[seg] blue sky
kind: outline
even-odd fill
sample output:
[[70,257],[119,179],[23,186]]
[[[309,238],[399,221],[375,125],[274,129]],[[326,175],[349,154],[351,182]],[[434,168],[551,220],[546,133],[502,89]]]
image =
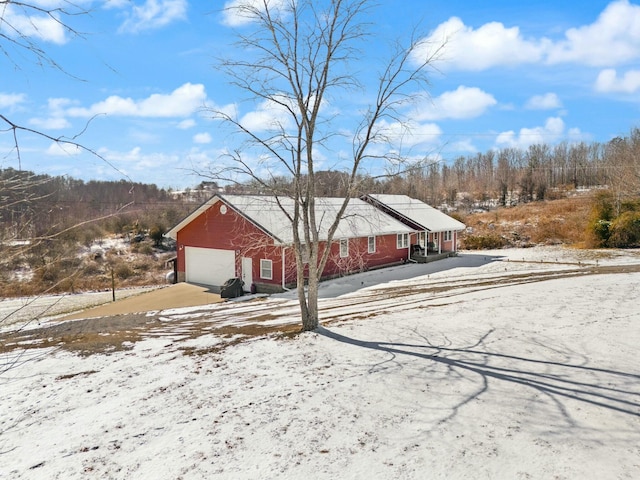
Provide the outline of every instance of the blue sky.
[[[4,11],[4,19],[16,25],[39,25],[38,31],[24,28],[66,72],[37,64],[25,54],[0,55],[0,113],[17,123],[58,136],[72,137],[83,131],[77,141],[98,152],[108,162],[70,148],[63,150],[51,142],[31,135],[20,135],[21,167],[41,173],[105,180],[126,179],[176,189],[197,185],[202,179],[191,172],[221,161],[219,155],[240,145],[240,138],[231,135],[207,114],[207,108],[233,109],[257,129],[274,113],[262,105],[242,101],[245,97],[228,84],[228,80],[215,69],[216,59],[232,51],[233,32],[251,28],[224,12],[224,8],[238,1],[137,0],[77,1],[90,14],[68,19],[81,36],[67,35],[52,22],[24,18],[19,11]],[[411,117],[411,134],[402,139],[409,155],[446,162],[479,152],[508,147],[526,148],[535,143],[607,141],[640,126],[640,3],[626,0],[569,2],[547,0],[532,2],[457,0],[381,0],[368,19],[372,30],[362,57],[372,62],[390,41],[407,38],[416,25],[430,45],[446,44],[430,78],[429,98],[406,112]],[[372,91],[364,91],[357,95],[337,97],[331,108],[347,123]],[[9,133],[0,134],[0,167],[19,167]],[[339,164],[329,157],[333,148],[337,159],[349,148],[335,142],[325,154],[324,168]],[[357,66],[365,84],[370,70],[369,64]],[[335,125],[341,131],[353,128],[346,123]],[[35,0],[44,5],[56,4],[56,0]],[[381,150],[398,146],[375,146]]]

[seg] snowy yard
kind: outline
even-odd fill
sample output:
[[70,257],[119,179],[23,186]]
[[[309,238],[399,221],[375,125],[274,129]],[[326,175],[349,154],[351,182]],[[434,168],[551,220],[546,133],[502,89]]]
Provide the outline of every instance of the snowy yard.
[[114,351],[81,355],[70,349],[16,349],[0,355],[0,364],[19,362],[0,378],[0,479],[64,479],[87,478],[138,479],[424,479],[429,478],[520,479],[640,479],[640,251],[597,252],[540,248],[465,254],[430,265],[409,265],[343,278],[323,285],[321,305],[324,327],[314,334],[253,336],[228,328],[262,322],[276,327],[296,321],[295,302],[291,293],[253,301],[153,313],[156,322]]

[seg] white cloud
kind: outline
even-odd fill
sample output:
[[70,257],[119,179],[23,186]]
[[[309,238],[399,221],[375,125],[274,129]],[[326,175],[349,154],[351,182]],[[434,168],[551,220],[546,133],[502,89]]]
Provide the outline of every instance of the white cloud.
[[479,71],[496,67],[538,63],[554,64],[565,63],[574,63],[600,67],[617,65],[640,59],[640,5],[632,4],[627,0],[617,0],[609,4],[593,23],[566,30],[562,38],[555,41],[545,37],[535,38],[524,38],[518,26],[508,27],[499,22],[486,23],[475,29],[464,24],[460,18],[453,17],[438,26],[424,41],[416,56],[422,59],[431,54],[433,48],[445,44],[441,58],[440,68],[473,71]]
[[[285,108],[275,102],[265,101],[259,105],[257,109],[244,115],[240,121],[244,128],[256,132],[262,132],[281,127],[287,127],[291,122],[289,114]],[[288,101],[283,98],[282,101]]]
[[46,130],[58,130],[67,128],[71,126],[70,122],[68,122],[65,118],[61,117],[50,117],[48,118],[33,118],[29,120],[29,123],[39,129]]
[[446,149],[455,152],[461,152],[474,153],[478,151],[478,148],[473,144],[472,140],[467,138],[468,139],[463,139],[452,143],[447,145]]
[[57,98],[49,98],[47,102],[48,103],[48,107],[50,111],[53,115],[60,115],[64,113],[65,109],[72,105],[74,105],[76,102],[70,99],[62,97]]
[[202,132],[204,133],[199,133],[194,135],[193,138],[194,143],[203,144],[207,144],[212,142],[212,138],[210,134],[206,132]]
[[177,124],[177,128],[182,130],[186,130],[194,127],[196,124],[195,120],[191,119],[185,119]]
[[448,118],[453,119],[464,119],[477,117],[481,115],[489,108],[497,104],[496,100],[492,95],[485,92],[478,88],[474,87],[459,86],[455,91],[446,92],[433,100],[432,102],[423,104],[416,112],[414,116],[417,121],[430,120],[435,120]]
[[[531,145],[538,144],[547,144],[552,143],[562,137],[564,133],[565,125],[562,119],[558,117],[552,117],[547,119],[544,126],[529,128],[522,128],[518,134],[513,131],[502,132],[497,137],[496,142],[496,146],[500,148],[505,147],[522,148],[526,148]],[[579,134],[579,130],[573,128],[570,132],[573,137]]]
[[[54,12],[51,16],[38,12],[36,8],[48,8],[35,4],[36,9],[28,6],[16,8],[11,1],[6,6],[6,2],[2,2],[2,14],[3,24],[10,25],[21,35],[25,37],[33,37],[44,41],[61,45],[67,42],[67,32],[64,26],[57,18]],[[10,32],[2,32],[6,35],[12,36]],[[55,8],[55,5],[48,7]]]
[[79,146],[65,143],[52,142],[46,151],[46,154],[53,156],[71,156],[78,155],[83,152]]
[[[231,0],[226,2],[223,8],[223,13],[222,24],[232,27],[236,27],[246,25],[253,22],[255,17],[250,13],[252,9],[261,9],[264,0]],[[289,0],[266,0],[272,15],[282,14]]]
[[445,44],[441,59],[443,68],[478,71],[498,66],[540,62],[548,40],[528,40],[522,37],[518,27],[507,28],[502,23],[496,22],[487,23],[476,29],[465,25],[459,17],[452,17],[437,27],[428,37],[421,48],[415,53],[418,57],[427,56],[432,53],[422,49],[429,49]]
[[128,151],[121,152],[105,149],[101,149],[99,153],[111,163],[123,171],[127,172],[140,171],[148,171],[162,167],[174,167],[180,164],[181,160],[180,156],[176,154],[158,153],[154,152],[150,153],[144,153],[140,147],[135,147]]
[[554,64],[564,62],[574,62],[594,66],[609,66],[640,58],[640,5],[630,4],[629,0],[619,0],[610,3],[602,12],[594,23],[580,27],[567,30],[564,40],[552,46],[548,56],[548,62]]
[[71,124],[66,118],[66,109],[75,104],[73,100],[66,98],[49,98],[47,102],[49,113],[47,117],[37,117],[29,119],[29,123],[37,128],[44,130],[59,130],[71,127]]
[[632,70],[628,71],[622,76],[618,78],[616,70],[612,69],[607,69],[600,72],[595,83],[595,89],[600,92],[609,93],[609,92],[622,93],[634,93],[640,90],[640,70]]
[[[134,5],[126,20],[121,26],[119,30],[121,32],[137,33],[141,31],[161,28],[176,21],[187,19],[187,0],[146,0],[144,4],[139,6]],[[118,6],[122,3],[118,2],[109,6]]]
[[21,103],[23,103],[26,99],[26,94],[6,93],[0,93],[0,108],[7,108],[14,107]]
[[530,98],[527,102],[525,106],[527,109],[538,110],[545,110],[554,109],[562,107],[562,103],[558,97],[555,93],[547,93],[542,95],[536,95]]
[[391,123],[381,122],[379,125],[379,140],[386,144],[387,143],[400,150],[407,148],[411,148],[421,144],[432,144],[438,141],[442,134],[442,130],[437,124],[431,123],[420,123],[411,121],[406,123],[395,122]]
[[183,117],[190,116],[204,105],[206,98],[205,85],[186,83],[169,94],[154,94],[145,99],[137,100],[116,96],[112,96],[101,102],[95,104],[88,108],[71,108],[67,110],[67,115],[78,117],[90,117],[101,114],[125,116],[158,118],[159,117]]

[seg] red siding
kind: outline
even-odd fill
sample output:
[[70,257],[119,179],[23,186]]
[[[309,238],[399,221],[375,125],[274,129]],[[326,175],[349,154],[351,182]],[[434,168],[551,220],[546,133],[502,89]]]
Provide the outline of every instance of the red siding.
[[179,276],[185,272],[185,261],[184,246],[230,250],[236,251],[236,275],[241,276],[241,257],[253,258],[253,281],[259,281],[260,269],[260,259],[270,259],[273,263],[273,280],[264,282],[280,284],[281,280],[281,264],[280,247],[274,246],[273,239],[232,209],[227,207],[226,215],[220,213],[221,202],[217,202],[177,233],[177,268]]
[[[217,202],[177,233],[177,267],[179,278],[184,278],[185,268],[184,246],[231,250],[236,252],[236,275],[241,277],[241,257],[252,257],[253,269],[252,275],[254,283],[272,284],[278,286],[282,284],[283,265],[282,256],[284,251],[285,284],[291,285],[296,283],[295,257],[292,246],[284,247],[274,245],[273,239],[228,206],[226,214],[219,212],[223,202]],[[328,277],[361,271],[371,268],[402,262],[408,258],[408,248],[397,249],[397,235],[376,236],[375,253],[368,253],[368,237],[349,239],[349,257],[340,258],[340,240],[336,239],[331,246],[331,253],[322,277]],[[272,260],[272,280],[260,278],[260,259]]]
[[340,241],[336,240],[332,245],[331,253],[324,272],[324,276],[330,276],[361,271],[377,267],[401,262],[406,260],[408,256],[408,248],[397,249],[397,235],[393,235],[375,236],[375,252],[371,253],[368,252],[368,237],[355,238],[349,239],[349,256],[345,258],[340,258]]
[[[336,239],[332,244],[328,260],[323,273],[323,278],[331,277],[368,270],[372,268],[404,262],[408,256],[408,248],[397,249],[397,235],[376,236],[376,248],[374,253],[368,253],[368,237],[354,238],[348,239],[349,245],[349,256],[344,258],[340,257],[340,240]],[[285,264],[287,284],[296,284],[296,271],[295,258],[292,247],[288,247],[286,251],[286,260]],[[320,255],[327,244],[323,242],[320,246]],[[280,272],[283,265],[278,265]]]

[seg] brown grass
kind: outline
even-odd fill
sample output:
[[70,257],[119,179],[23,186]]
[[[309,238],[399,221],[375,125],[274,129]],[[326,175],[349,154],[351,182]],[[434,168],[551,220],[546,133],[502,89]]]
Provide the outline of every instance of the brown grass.
[[469,229],[461,236],[461,248],[498,248],[502,246],[509,247],[525,247],[541,244],[565,244],[575,246],[583,246],[585,242],[591,203],[591,196],[581,196],[569,198],[538,202],[534,202],[513,207],[501,208],[488,212],[469,214],[462,219]]
[[[135,343],[143,339],[166,334],[167,324],[155,316],[142,313],[79,320],[49,325],[38,328],[5,334],[0,343],[0,354],[6,353],[19,349],[48,348],[59,348],[85,356],[98,353],[105,354],[132,349]],[[194,339],[206,334],[212,334],[228,340],[220,344],[205,348],[183,347],[176,343],[177,350],[189,355],[201,355],[218,352],[230,345],[236,344],[251,338],[273,335],[280,337],[289,337],[297,335],[302,330],[298,323],[274,325],[265,325],[262,321],[272,319],[265,316],[251,317],[251,322],[236,325],[218,324],[209,321],[195,322],[188,321],[180,326],[180,340]],[[173,327],[180,322],[172,322]]]

